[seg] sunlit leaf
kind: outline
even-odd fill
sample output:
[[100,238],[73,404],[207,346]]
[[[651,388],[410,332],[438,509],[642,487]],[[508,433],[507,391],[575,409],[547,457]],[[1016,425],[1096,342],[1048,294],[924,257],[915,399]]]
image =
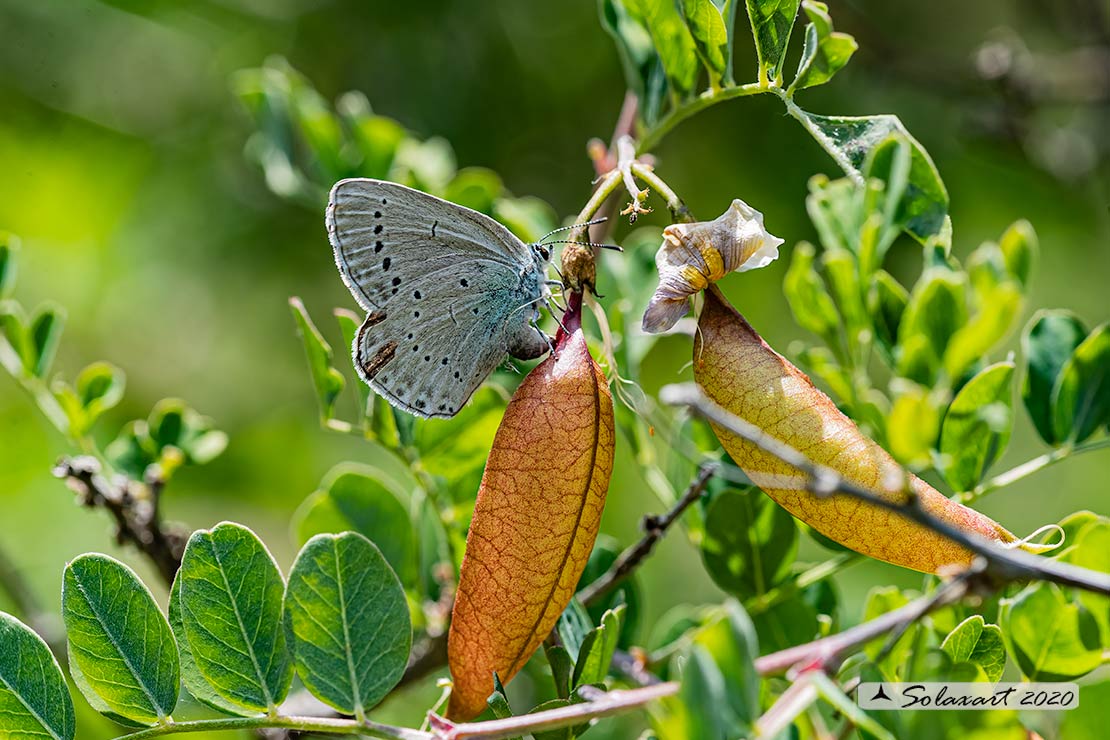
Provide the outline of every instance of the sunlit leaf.
[[698,61],[694,42],[673,0],[623,0],[637,16],[643,19],[656,51],[659,55],[672,89],[680,98],[685,97],[694,90],[699,70]]
[[1022,350],[1026,360],[1025,378],[1022,390],[1023,401],[1034,425],[1042,439],[1049,444],[1056,444],[1064,439],[1057,436],[1054,426],[1053,393],[1063,368],[1088,333],[1077,315],[1067,310],[1041,310],[1034,315],[1027,325],[1022,336]]
[[[721,84],[730,77],[729,65],[730,59],[729,28],[721,10],[713,0],[680,0],[679,4],[687,27],[694,41],[696,53],[709,72],[711,81],[715,85]],[[735,8],[735,1],[727,4]]]
[[628,88],[634,92],[640,101],[641,115],[648,126],[653,125],[658,119],[667,86],[666,75],[660,58],[655,49],[640,10],[638,0],[599,0],[599,12],[603,27],[614,39],[624,72]]
[[898,381],[894,386],[897,391],[886,423],[886,436],[890,452],[898,462],[917,468],[927,464],[941,428],[941,411],[938,407],[937,399],[924,387],[910,381]]
[[652,714],[653,726],[660,740],[683,740],[689,738],[696,738],[708,740],[723,740],[727,737],[738,736],[739,733],[730,733],[730,725],[728,713],[729,704],[725,679],[708,650],[698,644],[686,651],[681,670],[681,687],[677,696],[667,697],[660,702],[660,711]]
[[527,243],[536,242],[557,226],[557,215],[551,206],[541,199],[529,196],[515,198],[503,197],[496,200],[493,206],[493,216],[523,241]]
[[848,34],[834,31],[826,3],[804,0],[802,7],[810,20],[805,29],[805,40],[802,54],[794,80],[790,87],[790,92],[823,84],[831,79],[839,70],[845,66],[858,47],[854,38]]
[[909,292],[885,270],[879,270],[874,273],[868,295],[868,308],[879,340],[889,351],[897,345],[900,325],[909,299]]
[[0,612],[0,736],[6,740],[21,740],[41,737],[56,740],[72,740],[75,736],[75,712],[66,682],[58,663],[41,637],[10,615]]
[[369,104],[364,95],[358,92],[347,92],[338,99],[336,109],[346,126],[361,157],[357,167],[358,174],[365,177],[385,179],[389,173],[398,148],[406,136],[404,128],[396,121],[387,117],[372,114]]
[[441,137],[433,137],[424,141],[408,138],[403,139],[398,146],[388,179],[434,194],[441,195],[456,173],[457,167],[454,151],[449,142]]
[[939,448],[943,461],[941,468],[947,482],[957,492],[971,490],[980,482],[993,462],[999,458],[1006,449],[1013,426],[1012,401],[1013,391],[1012,386],[1015,364],[1010,360],[987,367],[974,376],[958,393],[946,412],[941,431]]
[[[876,586],[868,592],[861,621],[868,621],[906,605],[910,600],[901,590],[891,586]],[[913,649],[913,640],[916,626],[911,626],[902,635],[880,661],[878,665],[888,677],[894,680],[898,680],[904,677],[905,664]],[[875,660],[884,651],[886,640],[885,636],[868,644],[864,651],[870,659]]]
[[1057,439],[1083,442],[1100,427],[1110,422],[1110,324],[1102,324],[1094,329],[1075,349],[1070,358],[1061,369],[1053,390],[1052,399],[1054,432]]
[[405,506],[392,489],[393,483],[378,471],[368,468],[341,465],[328,473],[321,488],[306,499],[294,518],[294,527],[299,542],[304,544],[316,535],[325,533],[338,534],[348,531],[358,532],[375,544],[389,563],[404,585],[412,586],[416,579],[416,545],[412,522]]
[[30,362],[25,368],[28,373],[40,378],[46,377],[51,369],[65,322],[65,313],[59,306],[47,305],[39,308],[30,323],[27,334],[32,355],[28,358]]
[[1001,629],[995,624],[985,624],[982,615],[974,615],[964,621],[945,637],[941,647],[955,662],[969,662],[980,667],[983,671],[987,680],[995,682],[1001,678],[1006,662],[1006,654]]
[[1027,286],[1039,251],[1037,236],[1031,224],[1025,220],[1019,220],[1010,226],[1003,234],[999,240],[998,245],[1003,255],[1007,271],[1023,286]]
[[881,115],[854,117],[824,116],[797,110],[808,129],[817,141],[848,174],[862,180],[861,170],[870,151],[883,143],[892,135],[904,138],[911,145],[911,160],[907,186],[900,206],[905,219],[905,229],[922,242],[942,231],[948,208],[948,194],[936,168],[927,152],[909,133],[898,118],[892,115]]
[[588,634],[580,649],[573,676],[573,686],[578,686],[603,683],[608,675],[609,667],[618,644],[621,630],[621,623],[626,609],[623,605],[613,610],[609,610],[604,613],[598,627]]
[[[925,385],[930,385],[953,335],[966,324],[968,312],[965,293],[965,279],[962,273],[939,268],[925,271],[911,293],[899,330],[899,344],[896,350],[899,374]],[[914,357],[914,348],[910,344],[924,341],[924,347],[928,352],[928,373],[923,377],[918,373],[911,373],[909,360]]]
[[488,215],[492,215],[494,203],[503,193],[503,183],[495,171],[479,167],[461,169],[447,185],[443,195],[445,199]]
[[362,535],[350,532],[339,535],[316,535],[301,550],[290,573],[285,598],[285,622],[297,672],[306,688],[317,698],[338,711],[360,719],[398,683],[406,665],[412,638],[409,612],[402,586],[380,551]]
[[153,725],[168,718],[177,703],[179,686],[179,661],[176,643],[169,626],[149,591],[130,568],[105,555],[87,554],[74,559],[65,569],[62,596],[62,614],[67,631],[70,665],[75,683],[93,707],[116,721],[130,725]]
[[760,713],[760,678],[754,667],[754,660],[759,654],[759,645],[754,624],[741,605],[733,599],[728,599],[722,607],[723,614],[715,621],[698,630],[694,638],[695,643],[705,648],[720,669],[725,684],[727,701],[733,713],[742,726],[748,726],[756,720]]
[[1062,589],[1054,583],[1037,583],[1027,587],[1014,597],[1000,601],[999,623],[1013,655],[1024,676],[1032,681],[1069,681],[1084,675],[1098,667],[1103,661],[1099,626],[1096,619],[1082,604],[1069,600]]
[[0,301],[9,298],[13,292],[18,272],[17,268],[18,264],[17,260],[20,244],[19,239],[13,235],[6,232],[0,232]]
[[283,579],[270,553],[251,531],[239,525],[224,522],[209,530],[197,530],[189,539],[173,590],[180,610],[180,628],[176,633],[179,644],[187,644],[192,666],[199,675],[185,677],[186,686],[191,688],[199,678],[221,696],[248,713],[263,713],[277,710],[289,690],[293,673],[292,662],[287,652],[282,620]]
[[794,248],[790,265],[784,280],[783,288],[792,313],[799,326],[819,336],[828,344],[835,347],[839,344],[840,314],[823,281],[813,265],[815,253],[813,246],[805,242],[801,242]]
[[332,350],[313,323],[300,299],[293,297],[289,301],[307,356],[310,370],[319,401],[322,421],[326,421],[334,417],[335,404],[345,384],[344,376],[332,365]]
[[1005,282],[990,291],[980,302],[979,311],[952,335],[943,357],[943,366],[949,378],[955,381],[962,377],[968,369],[981,359],[1009,333],[1020,311],[1022,296],[1015,283]]
[[[590,605],[587,610],[594,623],[599,623],[605,612],[623,604],[626,608],[621,620],[621,638],[618,644],[625,646],[633,644],[640,623],[643,597],[639,580],[633,572],[616,587]],[[598,539],[576,588],[576,593],[604,574],[615,562],[621,551],[617,541],[603,533]]]
[[758,79],[761,84],[778,82],[781,78],[781,71],[791,33],[801,0],[746,0],[746,4],[755,42],[759,64]]

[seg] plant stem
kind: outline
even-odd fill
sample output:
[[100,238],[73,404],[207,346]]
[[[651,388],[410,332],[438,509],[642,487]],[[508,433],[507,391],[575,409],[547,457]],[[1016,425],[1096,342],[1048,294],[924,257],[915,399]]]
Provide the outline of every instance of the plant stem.
[[141,740],[175,734],[258,729],[284,729],[299,732],[326,733],[336,735],[359,735],[392,740],[433,740],[434,734],[366,721],[360,722],[351,719],[271,716],[272,717],[227,718],[181,722],[169,722],[121,736],[117,740]]
[[797,104],[793,101],[792,97],[780,88],[771,88],[771,91],[780,97],[789,115],[797,120],[802,126],[821,146],[853,181],[859,186],[864,186],[864,179],[862,174],[850,161],[842,149],[838,148],[828,135],[821,131]]
[[674,108],[651,129],[644,134],[639,143],[638,152],[643,153],[651,150],[674,128],[681,122],[699,112],[718,103],[735,98],[769,92],[770,88],[762,86],[758,83],[749,83],[741,85],[708,90]]
[[854,552],[843,552],[814,565],[801,573],[795,578],[760,595],[747,600],[744,604],[745,610],[752,614],[762,613],[812,584],[823,580],[864,559],[864,555]]
[[991,492],[1009,485],[1062,460],[1087,452],[1110,447],[1110,436],[1095,441],[1073,447],[1064,446],[1039,456],[997,475],[982,483],[972,490],[959,495],[958,500],[963,503],[974,502]]
[[640,162],[635,162],[630,165],[631,172],[657,191],[667,202],[667,206],[672,215],[672,220],[676,222],[693,222],[695,219],[686,205],[670,187],[667,183],[655,174],[653,169],[650,165]]
[[715,464],[706,464],[701,467],[698,474],[675,505],[663,516],[646,516],[643,521],[644,535],[640,541],[623,551],[607,571],[577,594],[580,601],[588,606],[607,593],[632,574],[637,567],[649,556],[656,544],[689,507],[701,497],[713,475],[717,472],[719,466]]

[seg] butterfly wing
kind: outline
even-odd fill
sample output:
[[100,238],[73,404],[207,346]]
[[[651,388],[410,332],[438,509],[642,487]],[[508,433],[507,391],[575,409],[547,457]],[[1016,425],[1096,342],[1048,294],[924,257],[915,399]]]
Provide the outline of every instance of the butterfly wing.
[[328,230],[340,271],[353,296],[369,313],[354,342],[355,364],[364,380],[396,406],[420,416],[453,416],[518,341],[541,296],[541,277],[528,248],[498,223],[484,215],[400,185],[373,180],[343,180],[333,188],[327,214]]

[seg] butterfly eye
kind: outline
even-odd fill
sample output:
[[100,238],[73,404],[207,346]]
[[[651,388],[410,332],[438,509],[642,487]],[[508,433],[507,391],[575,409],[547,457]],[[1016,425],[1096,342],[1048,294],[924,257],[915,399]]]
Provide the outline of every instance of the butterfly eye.
[[536,252],[546,263],[550,258],[550,251],[546,245],[536,244],[534,248]]

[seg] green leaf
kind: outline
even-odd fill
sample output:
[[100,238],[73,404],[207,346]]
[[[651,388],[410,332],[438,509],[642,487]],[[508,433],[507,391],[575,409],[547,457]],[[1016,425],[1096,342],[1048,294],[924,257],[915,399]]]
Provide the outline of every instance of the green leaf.
[[557,215],[552,207],[541,199],[530,196],[515,198],[502,197],[496,200],[493,207],[493,216],[525,243],[536,242],[557,225]]
[[7,299],[12,295],[17,277],[17,257],[20,246],[20,240],[13,235],[6,232],[0,232],[0,301]]
[[805,127],[846,173],[863,183],[862,169],[870,152],[892,136],[903,137],[911,145],[911,161],[908,179],[899,209],[905,223],[904,228],[921,242],[943,231],[948,208],[948,194],[937,170],[927,152],[909,133],[899,119],[892,115],[880,115],[856,117],[823,116],[796,109]]
[[185,463],[206,464],[223,452],[228,442],[227,436],[224,432],[214,429],[212,420],[201,415],[181,400],[169,398],[160,400],[153,408],[147,422],[147,432],[154,447],[165,464],[167,449],[179,450],[183,454]]
[[106,456],[114,467],[136,480],[142,480],[147,467],[155,462],[159,451],[150,437],[147,421],[141,420],[134,420],[124,425],[113,441],[109,443],[105,451]]
[[556,623],[556,630],[563,645],[572,659],[577,663],[581,649],[587,637],[593,630],[594,626],[585,608],[577,598],[572,598]]
[[720,669],[725,686],[727,700],[735,717],[744,728],[749,726],[760,716],[760,677],[753,665],[760,652],[755,627],[747,613],[737,601],[730,599],[724,603],[721,617],[697,631],[694,641],[705,649]]
[[59,307],[52,304],[39,308],[31,322],[28,331],[29,348],[32,354],[27,358],[30,362],[25,367],[27,372],[39,378],[45,377],[49,372],[56,354],[65,320],[65,312]]
[[434,194],[442,194],[447,185],[455,175],[457,170],[456,158],[453,149],[448,141],[440,137],[432,137],[422,142],[412,138],[405,138],[400,142],[388,179]]
[[69,418],[71,434],[78,436],[84,434],[104,412],[114,407],[122,400],[125,386],[125,375],[121,369],[106,362],[95,362],[84,368],[78,375],[75,388],[60,380],[52,385],[52,391]]
[[179,687],[179,659],[175,639],[165,618],[159,610],[150,592],[130,568],[107,555],[85,554],[70,562],[65,569],[62,594],[62,614],[66,628],[71,671],[75,682],[95,710],[123,724],[145,726],[165,721],[176,706]]
[[624,0],[629,8],[643,20],[661,60],[672,90],[681,98],[687,97],[694,89],[699,71],[697,55],[694,42],[673,0]]
[[1036,261],[1039,249],[1037,236],[1031,224],[1025,220],[1019,220],[1010,226],[1003,234],[998,244],[1003,256],[1007,272],[1012,276],[1024,287],[1028,286],[1033,266]]
[[973,615],[965,620],[946,636],[940,647],[955,663],[968,662],[978,666],[982,669],[988,681],[997,682],[1001,678],[1006,662],[1006,653],[1001,629],[997,625],[985,623],[982,615]]
[[400,581],[376,546],[360,534],[350,532],[339,535],[316,535],[301,550],[290,573],[284,604],[288,642],[292,645],[297,672],[307,689],[317,698],[338,711],[362,719],[399,681],[406,666],[412,638],[409,611]]
[[307,356],[312,377],[320,406],[321,420],[324,424],[334,417],[335,405],[345,383],[344,377],[332,364],[332,350],[313,323],[300,299],[293,296],[289,301]]
[[[346,309],[337,308],[332,311],[339,326],[344,342],[344,347],[352,348],[359,328],[362,322],[358,315]],[[368,384],[361,382],[355,382],[352,386],[355,392],[358,403],[358,411],[359,417],[364,423],[364,427],[373,427],[374,407],[371,402],[372,394]],[[349,355],[351,359],[351,368],[355,371],[353,348]]]
[[987,367],[974,376],[958,393],[948,408],[942,425],[939,449],[943,461],[941,469],[946,481],[956,492],[970,491],[981,481],[990,467],[1003,453],[1008,443],[1013,425],[1012,392],[1011,386],[1015,368],[1014,361],[1005,361]]
[[479,389],[458,414],[450,419],[421,419],[415,423],[413,441],[420,454],[422,464],[429,473],[446,478],[456,500],[462,501],[471,500],[476,493],[483,469],[508,400],[504,391],[494,385],[486,385]]
[[199,676],[185,676],[186,686],[194,685],[197,678],[202,679],[219,695],[250,713],[263,713],[277,710],[287,694],[292,680],[293,666],[286,649],[282,618],[283,578],[270,553],[253,532],[240,525],[224,522],[209,530],[197,530],[189,539],[175,583],[174,594],[178,599],[181,628],[176,634],[179,644],[185,644]]
[[878,270],[873,274],[868,295],[868,309],[873,321],[877,336],[881,343],[890,351],[897,345],[900,324],[909,301],[909,293],[896,279],[884,270]]
[[686,738],[697,738],[701,740],[720,740],[738,735],[729,732],[729,726],[735,719],[729,716],[730,711],[725,680],[708,650],[697,644],[687,651],[682,665],[681,686],[677,696],[667,697],[660,701],[661,711],[651,714],[657,735],[663,740]]
[[[909,601],[907,595],[895,587],[890,586],[872,587],[868,593],[861,622],[868,621],[906,605]],[[901,680],[905,675],[905,665],[913,650],[916,625],[906,630],[896,642],[893,647],[878,664],[882,671],[893,680]],[[884,638],[870,642],[865,648],[866,655],[872,660],[876,659],[885,646],[885,635]]]
[[811,21],[806,27],[804,47],[796,74],[787,94],[792,94],[796,90],[817,86],[829,81],[839,70],[845,66],[859,46],[851,35],[834,31],[826,3],[804,0],[801,6]]
[[[967,322],[967,310],[965,290],[965,278],[963,274],[941,268],[932,268],[924,273],[911,293],[899,330],[898,365],[899,374],[925,385],[932,385],[932,380],[939,368],[939,359],[943,357],[951,338]],[[910,344],[915,341],[924,341],[923,349],[927,351],[927,376],[921,377],[910,373],[908,360],[914,356],[914,348]]]
[[834,248],[826,250],[822,257],[822,263],[831,289],[844,320],[849,346],[854,351],[860,343],[860,333],[870,326],[871,321],[863,301],[863,293],[859,281],[859,271],[855,256],[849,250]]
[[1063,365],[1052,393],[1053,423],[1056,439],[1083,442],[1101,426],[1110,422],[1110,322],[1097,327],[1076,347],[1069,360]]
[[72,740],[75,736],[75,711],[65,679],[56,660],[41,637],[10,615],[0,611],[0,736],[6,740],[21,740],[42,737],[58,740]]
[[316,535],[325,533],[338,534],[348,531],[358,532],[375,544],[404,584],[411,587],[416,582],[416,542],[413,525],[406,508],[383,474],[371,468],[341,464],[327,474],[320,489],[307,498],[294,517],[294,526],[298,541],[303,545]]
[[678,0],[688,30],[694,41],[695,51],[708,71],[713,85],[723,84],[730,76],[729,68],[730,56],[729,31],[721,9],[711,0]]
[[641,115],[648,126],[653,125],[657,121],[667,86],[666,76],[660,59],[655,49],[636,0],[599,0],[599,12],[603,26],[615,42],[628,88],[636,94],[640,102]]
[[931,451],[936,443],[941,427],[941,411],[938,407],[936,397],[926,388],[910,381],[895,381],[891,386],[897,393],[887,418],[886,435],[890,453],[901,463],[917,468],[929,464]]
[[784,279],[784,290],[788,303],[798,325],[822,338],[829,345],[835,347],[839,344],[839,329],[841,321],[838,309],[829,294],[823,281],[813,265],[815,253],[813,246],[806,242],[801,242],[794,248],[790,266]]
[[746,0],[746,4],[755,42],[758,59],[758,81],[763,85],[780,81],[782,67],[787,47],[801,0]]
[[572,686],[571,682],[574,669],[574,664],[568,651],[560,645],[552,645],[545,643],[544,648],[546,657],[548,661],[556,691],[556,696],[564,699],[569,697]]
[[1053,392],[1062,370],[1074,351],[1084,339],[1087,333],[1080,319],[1074,313],[1064,310],[1041,310],[1034,315],[1026,326],[1022,336],[1022,351],[1026,359],[1026,369],[1022,392],[1023,401],[1034,425],[1042,439],[1049,444],[1055,444],[1064,440],[1056,435],[1054,427]]
[[488,215],[492,215],[495,201],[501,196],[504,189],[500,176],[495,172],[486,168],[473,167],[460,170],[446,187],[444,194],[445,199]]
[[1092,614],[1081,604],[1069,600],[1061,588],[1051,583],[1037,583],[1027,587],[1014,597],[1000,601],[999,623],[1009,644],[1010,650],[1023,674],[1031,681],[1069,681],[1089,673],[1102,663],[1102,650],[1099,626]]
[[336,109],[347,128],[358,152],[362,157],[357,169],[359,175],[379,179],[387,179],[399,145],[406,136],[405,130],[398,122],[385,116],[373,115],[366,97],[361,92],[348,92],[339,97],[336,105]]
[[954,381],[962,377],[966,371],[982,358],[1007,335],[1020,311],[1023,295],[1013,282],[1006,282],[999,285],[983,298],[978,313],[966,324],[958,329],[951,337],[943,357],[943,366],[949,378]]
[[[243,712],[241,705],[230,702],[203,679],[187,642],[178,638],[178,647],[180,662],[180,671],[183,683],[191,696],[201,703],[226,714],[239,715]],[[181,612],[180,583],[178,578],[171,587],[168,609],[168,621],[175,636],[184,635],[184,629]]]
[[[1105,573],[1110,573],[1110,518],[1103,516],[1097,516],[1090,512],[1085,512],[1069,517],[1060,523],[1065,531],[1064,550],[1058,558],[1077,566]],[[1093,616],[1099,624],[1102,635],[1101,643],[1105,645],[1110,644],[1110,597],[1081,590],[1078,594],[1078,599]],[[1073,526],[1075,531],[1068,531]]]
[[573,676],[573,686],[578,686],[604,683],[614,654],[617,648],[621,630],[621,625],[626,608],[623,604],[613,610],[608,610],[603,614],[600,625],[588,634],[581,647]]
[[793,517],[755,487],[744,490],[726,489],[714,497],[705,512],[705,535],[701,545],[702,558],[708,573],[720,588],[742,598],[763,594],[787,577],[796,555],[798,535]]

